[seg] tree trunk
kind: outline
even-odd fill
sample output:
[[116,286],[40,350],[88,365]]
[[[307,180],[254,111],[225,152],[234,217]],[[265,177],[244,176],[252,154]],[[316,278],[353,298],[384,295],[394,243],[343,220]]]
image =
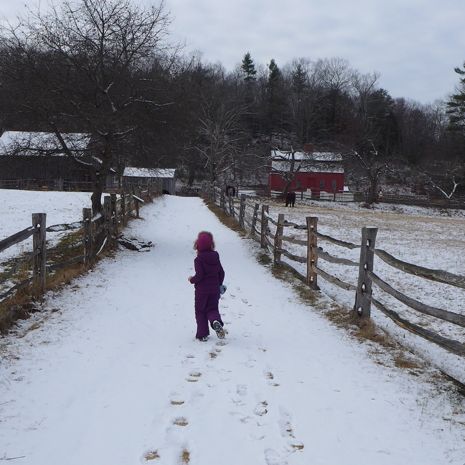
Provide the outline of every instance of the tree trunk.
[[102,205],[101,200],[105,184],[105,175],[98,173],[95,180],[94,187],[91,197],[92,208],[93,214],[100,213],[102,212]]

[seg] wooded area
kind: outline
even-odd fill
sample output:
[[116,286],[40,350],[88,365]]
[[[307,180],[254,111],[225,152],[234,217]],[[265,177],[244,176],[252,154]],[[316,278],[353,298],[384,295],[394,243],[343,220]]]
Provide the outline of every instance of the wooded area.
[[459,68],[460,86],[450,101],[424,105],[405,98],[392,99],[388,89],[380,88],[378,73],[361,73],[341,58],[297,58],[290,63],[279,64],[272,58],[268,64],[255,63],[249,52],[237,57],[238,67],[228,72],[219,64],[207,64],[198,56],[185,57],[175,44],[170,43],[169,26],[171,19],[163,4],[145,10],[128,0],[62,0],[56,8],[41,14],[33,12],[18,24],[0,30],[0,129],[41,130],[55,133],[65,154],[71,152],[61,134],[74,131],[93,135],[88,149],[100,162],[93,167],[94,210],[99,210],[103,179],[113,169],[119,172],[126,166],[175,167],[189,185],[203,180],[242,184],[266,179],[270,148],[295,149],[309,142],[320,148],[335,150],[343,154],[349,184],[353,190],[369,192],[369,200],[374,200],[380,183],[391,183],[419,192],[429,190],[437,196],[447,198],[463,192],[465,156],[463,97],[465,85]]

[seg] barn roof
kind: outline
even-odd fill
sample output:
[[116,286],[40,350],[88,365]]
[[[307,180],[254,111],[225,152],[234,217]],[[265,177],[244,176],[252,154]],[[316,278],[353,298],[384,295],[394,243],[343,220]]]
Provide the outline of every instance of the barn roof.
[[124,170],[123,176],[126,177],[154,178],[174,178],[176,169],[160,168],[146,168],[130,167],[126,167]]
[[328,152],[294,152],[294,153],[272,150],[272,161],[271,165],[272,171],[279,172],[286,172],[290,170],[290,164],[293,159],[294,161],[294,171],[302,173],[309,172],[334,173],[344,173],[344,169],[342,163],[342,155],[338,153]]
[[[55,134],[50,132],[5,131],[0,138],[0,155],[31,156],[35,156],[47,154],[57,156],[64,156],[61,146]],[[63,133],[62,137],[72,152],[82,152],[88,147],[90,140],[90,134],[84,133]]]
[[[311,162],[311,161],[318,162],[342,162],[342,156],[340,153],[332,152],[293,152],[294,160],[301,160]],[[290,152],[276,150],[272,150],[271,153],[272,160],[289,161],[292,159],[292,153]]]

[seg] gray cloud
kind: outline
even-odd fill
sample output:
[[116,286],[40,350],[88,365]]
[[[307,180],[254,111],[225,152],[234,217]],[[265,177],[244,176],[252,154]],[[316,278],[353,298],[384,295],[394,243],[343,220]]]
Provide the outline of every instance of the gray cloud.
[[[171,12],[174,20],[171,27],[173,39],[186,42],[186,52],[200,51],[205,59],[212,62],[220,62],[231,71],[241,60],[246,51],[250,51],[256,63],[267,64],[272,57],[282,66],[294,58],[305,57],[313,60],[335,56],[348,59],[353,67],[363,72],[381,72],[381,84],[395,97],[401,96],[427,102],[444,97],[453,91],[458,79],[453,69],[465,61],[465,35],[462,28],[465,23],[465,11],[462,0],[444,0],[439,3],[434,0],[242,0],[166,0],[166,6]],[[24,9],[24,2],[0,0],[0,17],[13,18],[17,12]],[[153,0],[138,0],[145,5],[151,4]]]
[[256,62],[266,64],[273,57],[281,65],[298,57],[307,57],[313,59],[336,56],[348,59],[352,66],[363,72],[377,71],[381,73],[381,84],[395,97],[401,96],[427,102],[444,97],[453,90],[458,80],[452,69],[465,61],[465,36],[463,32],[465,13],[462,2],[458,0],[446,0],[440,4],[432,0],[329,0],[289,0],[285,2],[272,0],[229,1],[209,0],[168,0],[168,5],[175,17],[173,31],[179,37],[184,37],[190,50],[197,49],[202,51],[205,58],[213,62],[221,61],[229,70],[239,63],[244,53],[249,50]]

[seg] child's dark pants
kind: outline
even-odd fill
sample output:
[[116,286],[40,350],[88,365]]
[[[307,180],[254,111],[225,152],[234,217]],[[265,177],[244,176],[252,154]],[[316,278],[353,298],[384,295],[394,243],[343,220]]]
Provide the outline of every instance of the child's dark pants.
[[223,325],[219,311],[219,292],[207,294],[198,294],[196,291],[195,296],[195,314],[197,325],[197,329],[196,338],[200,339],[209,335],[209,326],[213,321],[218,320]]

